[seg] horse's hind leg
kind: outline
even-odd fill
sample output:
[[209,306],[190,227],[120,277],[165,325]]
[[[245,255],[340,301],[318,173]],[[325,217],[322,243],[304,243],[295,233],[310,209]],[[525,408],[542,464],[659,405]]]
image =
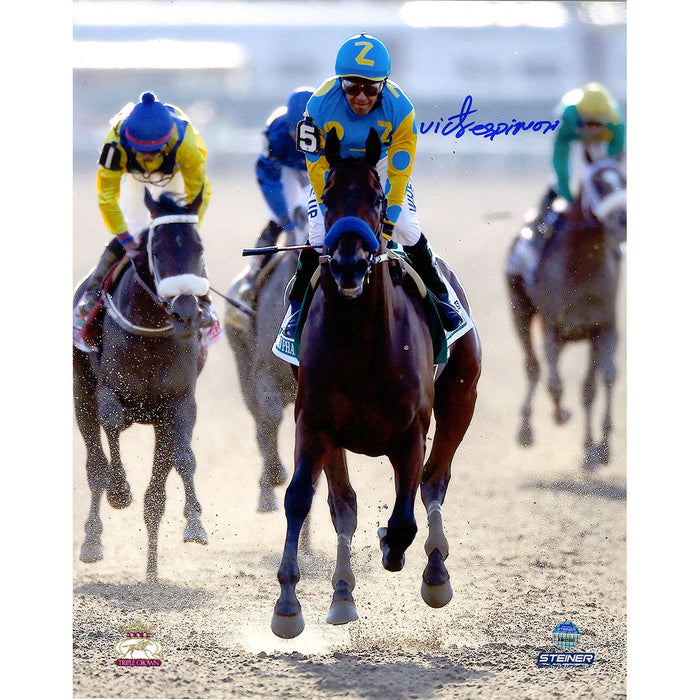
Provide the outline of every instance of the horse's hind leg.
[[97,411],[95,398],[96,380],[89,366],[89,362],[82,352],[74,349],[74,404],[77,425],[85,444],[87,453],[86,465],[87,479],[91,494],[90,510],[85,525],[85,539],[81,545],[80,560],[86,563],[93,563],[104,558],[104,550],[101,539],[102,525],[99,513],[101,500],[106,484],[109,465],[101,444],[99,423],[97,419]]
[[345,456],[343,450],[338,450],[325,467],[325,471],[329,490],[328,500],[331,516],[337,535],[337,549],[336,566],[332,580],[334,591],[333,599],[326,622],[333,624],[344,624],[358,619],[358,614],[352,594],[355,586],[355,578],[352,571],[350,558],[351,550],[351,542],[357,526],[357,503],[356,494],[350,483]]
[[525,397],[521,409],[521,423],[518,434],[518,443],[522,446],[530,446],[533,442],[533,433],[531,423],[532,404],[536,387],[540,376],[540,368],[532,342],[531,328],[536,309],[527,297],[521,276],[508,277],[508,283],[514,326],[524,352],[525,360],[525,370],[528,384]]
[[277,385],[259,386],[260,392],[256,414],[256,433],[258,445],[263,461],[263,470],[260,480],[260,494],[257,508],[257,512],[272,512],[278,510],[279,505],[273,488],[283,485],[287,478],[287,471],[281,462],[279,451],[278,435],[283,416],[283,407]]
[[414,515],[415,498],[420,482],[425,453],[427,426],[417,419],[412,431],[406,434],[404,443],[387,455],[393,465],[396,496],[394,507],[386,527],[379,528],[378,534],[383,555],[382,564],[386,570],[395,572],[402,570],[405,562],[405,552],[413,541],[417,532],[417,527]]
[[563,347],[563,343],[557,334],[557,330],[551,327],[545,329],[544,339],[545,351],[549,371],[548,384],[548,390],[554,405],[553,419],[556,424],[561,425],[567,423],[571,416],[571,412],[562,406],[563,390],[563,383],[560,376],[558,368],[558,364],[561,353]]

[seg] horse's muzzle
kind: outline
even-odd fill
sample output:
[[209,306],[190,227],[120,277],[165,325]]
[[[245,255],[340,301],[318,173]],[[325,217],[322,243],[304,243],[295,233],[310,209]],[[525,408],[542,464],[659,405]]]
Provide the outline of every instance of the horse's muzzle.
[[200,307],[198,298],[194,295],[180,295],[173,298],[168,305],[168,310],[175,335],[181,339],[189,338],[199,327],[199,322],[201,315]]

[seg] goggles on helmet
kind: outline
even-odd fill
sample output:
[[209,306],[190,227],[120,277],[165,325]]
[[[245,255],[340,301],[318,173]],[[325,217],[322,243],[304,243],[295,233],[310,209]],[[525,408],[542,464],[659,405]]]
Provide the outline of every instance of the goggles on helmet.
[[373,82],[363,82],[345,78],[341,78],[341,88],[346,95],[357,96],[361,93],[363,93],[368,97],[375,97],[382,91],[385,81]]

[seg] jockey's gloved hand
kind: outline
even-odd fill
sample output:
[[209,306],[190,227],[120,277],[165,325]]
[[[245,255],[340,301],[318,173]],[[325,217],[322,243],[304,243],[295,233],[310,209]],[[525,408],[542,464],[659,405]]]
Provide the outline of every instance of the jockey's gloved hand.
[[295,224],[294,221],[289,220],[282,225],[282,230],[286,232],[293,232],[295,228]]
[[391,222],[385,219],[382,224],[382,235],[387,241],[391,241],[392,239],[394,228],[395,225]]
[[127,231],[117,235],[117,238],[124,249],[127,256],[131,259],[135,258],[138,254],[139,248],[139,244],[137,240],[132,237],[130,233]]

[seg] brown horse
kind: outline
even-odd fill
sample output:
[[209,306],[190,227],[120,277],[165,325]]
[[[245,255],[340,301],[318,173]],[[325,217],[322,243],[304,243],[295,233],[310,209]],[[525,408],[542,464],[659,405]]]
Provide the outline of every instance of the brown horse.
[[[186,525],[183,540],[207,545],[207,536],[201,521],[201,507],[195,492],[194,479],[196,462],[191,443],[196,417],[195,387],[203,365],[200,340],[201,300],[210,286],[204,274],[203,247],[196,225],[202,194],[185,208],[166,193],[155,202],[146,191],[146,204],[153,218],[150,228],[142,235],[139,253],[130,263],[107,299],[107,313],[102,323],[100,353],[89,353],[73,348],[75,417],[87,451],[86,470],[92,498],[79,559],[88,564],[104,558],[100,504],[105,491],[109,505],[120,510],[131,504],[132,495],[121,458],[120,434],[134,423],[152,424],[155,432],[155,448],[151,480],[144,498],[144,516],[147,532],[147,580],[158,580],[158,533],[165,507],[165,483],[173,467],[184,483]],[[111,459],[106,458],[100,432],[105,431]],[[74,305],[85,287],[85,281],[76,290]]]
[[[326,155],[331,166],[324,193],[326,237],[318,286],[310,304],[307,320],[302,330],[295,411],[296,424],[295,469],[285,497],[287,532],[278,577],[282,589],[271,620],[274,633],[283,638],[295,637],[305,628],[295,589],[300,577],[297,556],[300,528],[310,508],[316,482],[323,470],[328,484],[330,513],[337,535],[337,560],[333,579],[334,593],[327,622],[339,625],[359,618],[352,594],[355,582],[350,561],[351,542],[357,525],[357,499],[349,479],[345,450],[373,457],[387,455],[394,470],[396,501],[387,526],[379,530],[384,569],[398,572],[404,565],[404,554],[418,532],[413,510],[418,488],[428,514],[429,532],[425,547],[429,559],[423,574],[422,596],[428,605],[441,608],[453,597],[445,562],[449,551],[442,525],[441,509],[450,478],[452,460],[473,417],[481,365],[480,341],[475,327],[452,344],[450,357],[438,379],[434,379],[434,354],[424,302],[406,286],[394,283],[384,247],[377,239],[384,203],[383,190],[375,168],[381,146],[374,130],[368,139],[365,159],[340,159],[338,139],[332,131],[327,140]],[[436,424],[433,446],[425,466],[426,436],[434,412]],[[468,309],[466,297],[460,301]]]
[[[537,315],[541,318],[544,336],[544,350],[549,372],[548,389],[554,404],[554,422],[563,425],[570,417],[570,412],[562,406],[563,385],[558,369],[559,357],[566,343],[583,340],[589,341],[591,349],[588,370],[583,383],[582,402],[586,416],[583,467],[589,470],[610,461],[610,433],[612,429],[612,392],[617,373],[615,358],[617,342],[616,306],[621,260],[621,246],[626,239],[626,181],[616,160],[602,160],[588,164],[579,195],[563,215],[561,224],[546,243],[533,276],[515,273],[514,257],[519,247],[527,244],[518,237],[510,250],[506,276],[515,328],[524,350],[528,387],[522,409],[518,441],[523,446],[532,445],[533,435],[530,420],[534,393],[540,374],[539,363],[533,347],[531,332],[532,321]],[[601,441],[595,443],[592,430],[592,411],[596,390],[596,379],[600,372],[606,392]]]

